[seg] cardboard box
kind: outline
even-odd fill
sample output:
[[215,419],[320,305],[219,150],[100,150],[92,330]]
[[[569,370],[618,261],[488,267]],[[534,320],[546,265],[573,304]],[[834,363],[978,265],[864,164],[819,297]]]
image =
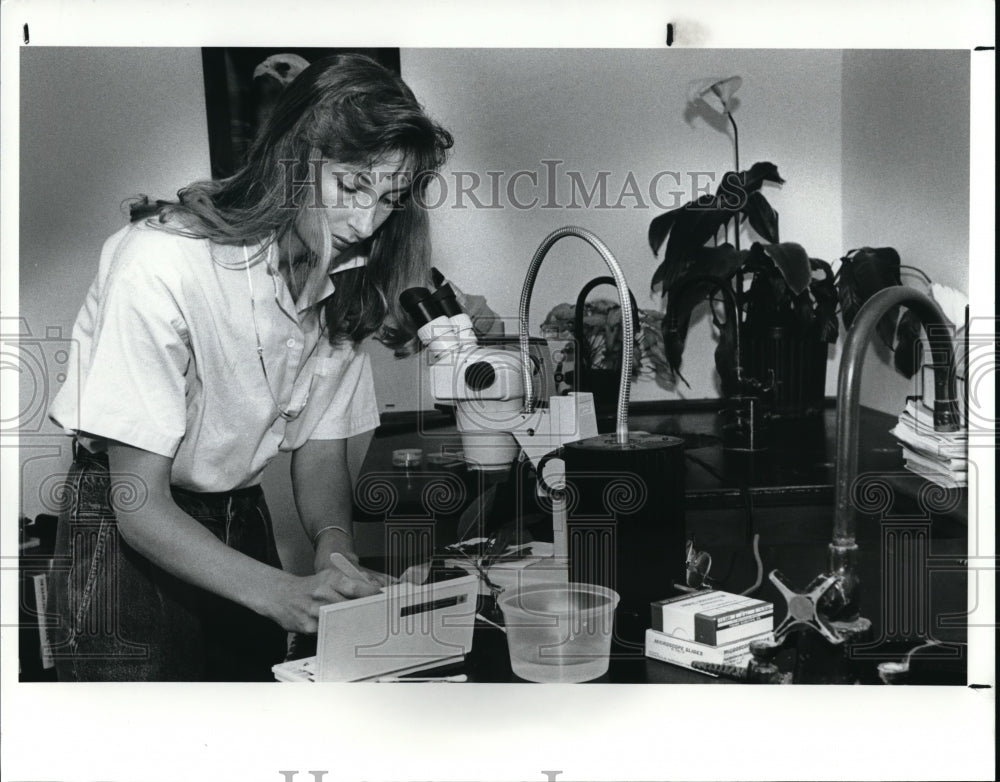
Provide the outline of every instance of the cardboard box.
[[701,590],[695,592],[657,601],[651,604],[652,614],[652,629],[681,640],[693,641],[699,644],[718,646],[773,630],[773,604],[761,600],[716,590]]
[[708,663],[727,664],[742,667],[746,666],[752,656],[749,649],[751,641],[760,640],[773,641],[773,632],[769,630],[720,646],[712,646],[676,638],[652,629],[647,629],[645,637],[645,653],[648,657],[694,670],[692,663],[696,661]]

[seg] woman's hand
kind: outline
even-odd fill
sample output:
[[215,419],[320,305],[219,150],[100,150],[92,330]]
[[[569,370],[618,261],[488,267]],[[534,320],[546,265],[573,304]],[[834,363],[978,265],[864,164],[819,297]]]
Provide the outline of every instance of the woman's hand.
[[[317,573],[332,567],[344,572],[348,575],[359,575],[376,583],[381,587],[396,583],[397,580],[388,575],[360,565],[358,556],[350,550],[335,549],[328,551],[322,546],[317,549],[314,565]],[[342,560],[338,562],[338,556],[346,560],[346,565]]]
[[376,581],[347,574],[332,565],[311,576],[296,576],[282,572],[272,593],[272,598],[264,613],[289,632],[313,634],[317,632],[320,608],[325,605],[377,594],[381,587]]

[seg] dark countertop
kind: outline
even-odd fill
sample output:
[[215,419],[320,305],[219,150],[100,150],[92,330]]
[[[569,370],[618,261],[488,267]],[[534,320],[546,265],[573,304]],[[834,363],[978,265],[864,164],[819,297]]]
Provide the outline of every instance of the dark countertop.
[[[889,572],[882,547],[862,544],[858,559],[858,572],[863,586],[862,615],[872,622],[872,641],[854,670],[869,683],[877,684],[877,663],[887,661],[899,662],[908,653],[932,638],[941,644],[938,650],[924,649],[919,654],[928,655],[920,665],[913,663],[915,683],[964,685],[967,595],[967,575],[964,562],[965,540],[955,539],[932,542],[925,574],[926,603],[915,599],[898,603],[882,599],[885,573]],[[645,657],[639,648],[613,645],[607,672],[591,683],[602,684],[726,684],[732,681]],[[511,669],[506,638],[498,628],[477,620],[471,651],[463,662],[422,672],[418,676],[446,676],[463,672],[471,683],[524,683]],[[760,553],[766,572],[778,567],[793,587],[800,591],[827,566],[825,546],[806,542],[793,544],[761,545]],[[742,545],[713,546],[713,554],[725,563],[730,580],[722,586],[738,592],[753,584],[756,564]],[[810,678],[805,683],[824,683],[828,668],[798,669],[799,654],[794,641],[775,660],[783,671]],[[776,587],[765,577],[753,596],[775,605],[775,625],[783,619],[787,608]],[[815,643],[816,635],[807,629],[799,639],[807,645]],[[489,613],[489,598],[481,598],[483,612]]]
[[[771,424],[769,447],[759,452],[731,452],[722,448],[720,417],[721,400],[677,401],[635,403],[630,407],[629,430],[677,436],[685,441],[685,494],[687,510],[743,509],[749,503],[758,508],[788,506],[833,506],[836,411],[832,398],[819,417]],[[413,503],[440,469],[427,464],[427,455],[461,449],[461,442],[452,417],[442,411],[422,411],[387,415],[372,442],[362,472],[375,473],[395,487],[402,507]],[[889,433],[896,417],[867,408],[861,408],[859,473],[879,475],[901,494],[916,498],[926,481],[904,470],[900,448]],[[422,448],[426,462],[418,470],[393,470],[391,459],[393,449]],[[965,490],[952,491],[937,505],[949,508],[946,516],[964,524],[966,501]],[[602,415],[597,421],[601,433],[614,431],[613,415]],[[484,475],[479,482],[486,485],[497,480],[497,476]],[[376,520],[376,515],[363,513],[361,519]]]
[[[780,569],[793,589],[804,590],[813,578],[826,571],[832,523],[836,412],[832,399],[820,417],[773,428],[769,449],[750,455],[723,450],[718,400],[692,403],[636,403],[630,408],[630,430],[678,436],[685,441],[685,525],[687,535],[712,557],[713,586],[736,593],[752,588],[761,575],[754,596],[774,603],[776,623],[788,611],[783,598],[766,574]],[[858,519],[859,573],[863,584],[861,613],[872,621],[883,659],[897,660],[929,634],[939,641],[962,643],[967,635],[961,619],[967,603],[967,491],[928,491],[927,481],[904,470],[900,449],[889,433],[896,417],[865,408],[861,410],[859,476],[875,487]],[[500,490],[514,473],[483,473],[466,469],[464,464],[428,465],[427,455],[454,452],[462,447],[452,419],[445,411],[388,415],[372,441],[357,492],[360,527],[378,531],[390,572],[398,572],[406,562],[456,539],[468,513],[493,486]],[[725,681],[619,649],[612,654],[611,667],[598,683],[711,683]],[[477,625],[473,650],[460,669],[473,681],[520,681],[510,672],[505,638],[497,629]],[[900,564],[913,565],[929,598],[918,605],[890,605],[885,598]],[[392,468],[392,450],[421,447],[425,458],[420,469]],[[893,560],[894,547],[917,536],[927,541],[903,562]],[[922,628],[919,638],[886,632],[900,626],[901,610],[905,626]],[[601,432],[613,431],[613,415],[603,415],[598,421]],[[390,546],[389,524],[405,531]],[[760,567],[750,540],[757,536]],[[423,542],[412,542],[414,530]]]

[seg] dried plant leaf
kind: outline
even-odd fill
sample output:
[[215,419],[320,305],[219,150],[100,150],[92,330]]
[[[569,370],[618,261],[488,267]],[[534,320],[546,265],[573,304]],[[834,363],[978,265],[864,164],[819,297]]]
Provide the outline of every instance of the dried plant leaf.
[[835,343],[839,335],[839,325],[837,316],[838,294],[832,269],[828,263],[821,259],[810,258],[810,265],[814,273],[809,286],[809,291],[815,303],[816,328],[820,340],[826,343]]
[[[876,248],[864,247],[848,253],[842,260],[840,279],[842,315],[846,326],[850,328],[858,311],[870,297],[882,289],[901,284],[900,269],[901,262],[898,252],[892,247]],[[900,308],[894,306],[878,323],[876,329],[880,337],[885,344],[892,347],[895,341],[894,336]]]
[[743,210],[751,226],[756,233],[769,242],[778,243],[778,215],[761,192],[756,191],[749,194]]
[[650,223],[648,234],[648,242],[655,257],[659,252],[676,219],[677,215],[683,207],[656,216]]
[[694,310],[701,302],[710,298],[719,285],[726,285],[739,266],[741,256],[733,245],[727,243],[716,247],[701,247],[694,254],[694,261],[687,276],[676,283],[667,293],[663,333],[666,357],[669,365],[675,373],[679,370],[691,316]]
[[752,165],[751,168],[744,172],[744,186],[748,194],[761,189],[764,182],[771,182],[777,184],[784,184],[785,180],[781,177],[775,164],[768,162],[759,162]]
[[794,296],[798,297],[807,289],[811,280],[811,267],[808,255],[801,245],[791,242],[777,244],[763,245],[763,250],[780,271],[783,279]]

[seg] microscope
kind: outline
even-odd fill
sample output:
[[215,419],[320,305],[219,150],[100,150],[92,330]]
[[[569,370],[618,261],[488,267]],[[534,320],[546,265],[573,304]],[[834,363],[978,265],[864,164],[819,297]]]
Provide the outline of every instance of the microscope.
[[[529,358],[526,371],[519,355],[504,344],[480,344],[470,318],[461,308],[449,283],[445,282],[434,291],[421,287],[407,289],[400,296],[401,304],[418,326],[418,337],[426,348],[432,395],[436,401],[454,406],[457,428],[461,436],[464,457],[471,470],[498,471],[508,469],[522,452],[536,467],[542,456],[565,443],[598,434],[592,394],[574,393],[534,401],[531,412],[525,411],[526,388],[538,387],[543,368],[542,361]],[[526,385],[525,376],[535,381]]]
[[[444,282],[433,291],[424,287],[409,288],[400,295],[401,305],[418,326],[418,337],[424,346],[433,400],[453,410],[467,469],[482,474],[483,482],[501,488],[504,513],[527,517],[530,511],[549,504],[544,495],[537,492],[533,477],[543,457],[566,443],[598,435],[594,400],[590,393],[573,393],[539,399],[548,384],[543,376],[549,369],[539,356],[529,355],[528,368],[532,382],[534,403],[532,412],[525,412],[525,375],[516,344],[494,338],[478,338],[469,315],[463,312],[449,283]],[[565,563],[567,552],[565,527],[553,506],[552,542],[555,561]],[[516,523],[520,536],[523,519],[503,518],[500,523]],[[496,526],[496,519],[479,522],[483,528]],[[551,480],[558,480],[556,463],[549,471]]]
[[[625,277],[607,246],[586,228],[566,227],[554,231],[541,243],[528,269],[519,306],[518,352],[505,346],[479,344],[469,316],[462,312],[450,287],[408,289],[401,296],[401,304],[418,326],[418,335],[426,348],[432,394],[437,401],[453,404],[467,464],[473,470],[504,470],[523,455],[535,472],[537,496],[551,506],[555,560],[566,561],[569,580],[609,587],[620,595],[615,638],[641,656],[650,602],[673,594],[674,583],[684,583],[686,572],[683,441],[676,437],[628,431],[627,414],[634,350],[634,327]],[[623,304],[623,357],[614,433],[599,433],[592,393],[576,392],[544,398],[532,390],[540,386],[542,366],[529,356],[528,313],[531,292],[541,263],[553,243],[569,235],[582,239],[599,252],[610,270]]]

